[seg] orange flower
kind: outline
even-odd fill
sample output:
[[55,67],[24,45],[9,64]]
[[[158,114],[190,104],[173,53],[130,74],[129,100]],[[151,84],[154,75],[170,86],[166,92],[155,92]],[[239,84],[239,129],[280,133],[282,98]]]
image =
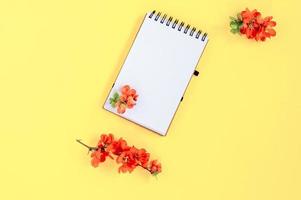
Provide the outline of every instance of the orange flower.
[[132,97],[134,101],[137,101],[138,95],[136,94],[136,90],[134,89],[130,89],[128,85],[124,86],[126,87],[123,87],[122,91],[124,91],[121,93],[127,97]]
[[116,104],[117,108],[117,112],[120,114],[121,114],[125,113],[126,109],[126,104],[125,104],[120,101],[119,100]]
[[157,174],[161,172],[161,164],[156,161],[158,160],[154,160],[150,162],[150,172],[153,174]]
[[128,97],[133,97],[131,98],[135,101],[137,101],[138,96],[135,89],[130,88],[130,86],[128,85],[126,85],[122,87],[121,90],[122,95],[120,95],[124,97],[123,101],[127,101]]
[[138,163],[134,156],[133,152],[137,151],[135,147],[131,147],[130,150],[123,152],[117,157],[116,161],[117,163],[121,163],[122,165],[120,166],[118,171],[124,173],[129,172],[131,173],[138,165]]
[[133,108],[136,104],[136,102],[138,98],[138,96],[135,89],[130,88],[130,86],[129,85],[125,85],[119,90],[121,91],[121,95],[119,96],[118,94],[114,95],[116,96],[115,100],[114,98],[110,98],[112,99],[111,101],[113,105],[117,107],[117,112],[120,114],[126,113],[125,112],[127,108],[129,109]]
[[246,10],[241,12],[241,16],[244,23],[249,23],[257,17],[260,17],[261,15],[262,14],[255,9],[252,11],[250,11],[247,7]]
[[98,147],[100,148],[104,148],[110,145],[114,140],[114,136],[112,134],[106,135],[107,134],[102,134],[98,143]]
[[128,85],[124,85],[121,89],[121,93],[123,94],[127,94],[130,89],[130,86]]
[[116,155],[120,155],[121,153],[130,149],[130,148],[131,147],[127,146],[127,142],[124,139],[120,138],[119,140],[115,141],[109,146],[109,150],[114,154]]
[[105,151],[101,151],[100,149],[98,150],[94,150],[96,151],[92,152],[91,156],[92,158],[91,163],[93,167],[97,167],[99,164],[100,163],[105,161],[107,156],[109,156],[109,153]]
[[120,96],[120,102],[124,103],[125,102],[127,101],[127,95],[123,94]]
[[136,105],[134,98],[131,96],[130,95],[127,99],[126,103],[128,108],[130,109],[134,107],[134,105]]
[[264,42],[266,38],[270,38],[271,36],[275,36],[276,34],[275,30],[271,27],[277,26],[275,21],[271,21],[273,17],[271,16],[263,18],[261,17],[261,13],[256,10],[250,11],[249,9],[245,9],[247,10],[241,12],[241,15],[243,23],[241,29],[240,27],[240,31],[242,34],[246,34],[247,38],[252,39],[254,38],[256,41],[260,40]]
[[141,166],[143,167],[147,167],[148,162],[150,157],[150,154],[148,152],[147,153],[145,149],[139,149],[138,151],[138,149],[134,152],[133,152],[135,157],[138,161]]

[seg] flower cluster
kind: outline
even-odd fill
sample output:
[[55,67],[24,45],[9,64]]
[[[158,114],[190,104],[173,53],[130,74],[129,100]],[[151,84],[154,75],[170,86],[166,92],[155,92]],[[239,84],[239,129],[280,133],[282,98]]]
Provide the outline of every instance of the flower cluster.
[[135,89],[133,89],[128,85],[124,85],[120,90],[121,94],[120,94],[117,92],[116,92],[112,95],[114,96],[109,99],[110,103],[114,108],[117,107],[117,112],[120,114],[126,113],[125,112],[127,108],[130,109],[134,107],[138,98],[138,96]]
[[267,16],[269,17],[262,18],[261,13],[259,12],[255,9],[251,11],[247,8],[236,16],[238,18],[230,17],[231,21],[230,23],[231,31],[233,33],[239,33],[245,35],[249,39],[254,39],[257,41],[265,41],[267,37],[268,38],[272,37],[276,35],[276,31],[272,28],[276,26],[276,22],[272,20],[273,16]]
[[156,175],[161,172],[161,164],[156,160],[150,160],[150,154],[144,149],[139,149],[133,146],[128,146],[126,141],[121,138],[117,139],[116,140],[112,134],[102,134],[98,143],[96,147],[90,147],[78,140],[77,141],[89,149],[89,151],[92,151],[91,156],[91,163],[93,167],[98,167],[100,163],[104,162],[108,158],[114,159],[115,156],[116,161],[120,166],[118,171],[124,173],[128,172],[132,172],[138,166],[149,171],[152,175]]

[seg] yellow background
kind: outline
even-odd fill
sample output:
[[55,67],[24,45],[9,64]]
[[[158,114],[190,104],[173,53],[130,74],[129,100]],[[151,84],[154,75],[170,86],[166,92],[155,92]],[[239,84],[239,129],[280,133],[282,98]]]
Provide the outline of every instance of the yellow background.
[[[75,0],[0,0],[0,134],[0,199],[142,199],[149,200],[154,199],[261,200],[301,200],[301,96],[300,91],[301,81],[300,40],[301,35],[300,18],[300,0],[282,1],[243,0],[235,1],[176,0],[162,1],[132,0],[123,1]],[[167,136],[161,137],[103,110],[102,105],[128,51],[145,13],[154,9],[160,10],[205,30],[209,33],[210,41],[198,67],[200,76],[192,80]],[[162,161],[163,171],[156,180],[140,168],[130,174],[117,174],[117,164],[110,161],[95,169],[91,167],[87,150],[74,141],[79,138],[91,145],[95,144],[100,134],[110,132],[127,139],[128,143],[148,149],[154,157]],[[251,41],[229,32],[229,16],[234,15],[245,7],[258,8],[264,16],[273,15],[277,23],[277,36],[263,43]]]

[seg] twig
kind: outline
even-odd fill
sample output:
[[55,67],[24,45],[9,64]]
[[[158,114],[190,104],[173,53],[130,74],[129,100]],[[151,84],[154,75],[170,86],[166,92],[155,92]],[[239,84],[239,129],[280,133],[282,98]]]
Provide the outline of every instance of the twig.
[[93,147],[89,146],[82,142],[80,141],[82,140],[78,139],[76,141],[84,146],[90,150],[88,151],[97,150],[99,149],[97,147]]

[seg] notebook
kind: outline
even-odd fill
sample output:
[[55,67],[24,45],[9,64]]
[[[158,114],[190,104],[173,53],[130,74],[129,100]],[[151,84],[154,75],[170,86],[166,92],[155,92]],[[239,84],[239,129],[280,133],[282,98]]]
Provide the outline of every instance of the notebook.
[[199,74],[195,69],[208,41],[208,35],[200,30],[174,18],[160,12],[154,11],[146,14],[129,52],[106,100],[104,104],[104,109],[118,115],[135,123],[162,135],[166,135],[179,105],[183,98],[184,93],[193,75]]

